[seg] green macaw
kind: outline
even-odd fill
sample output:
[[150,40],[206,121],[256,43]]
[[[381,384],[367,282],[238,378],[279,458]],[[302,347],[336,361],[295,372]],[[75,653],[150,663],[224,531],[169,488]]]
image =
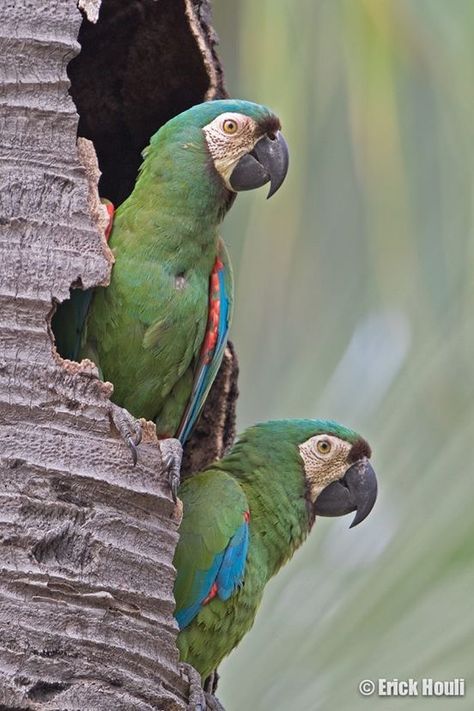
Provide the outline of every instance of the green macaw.
[[247,429],[227,456],[183,482],[178,491],[183,504],[183,517],[174,562],[177,572],[175,584],[176,618],[179,626],[178,645],[182,661],[195,667],[204,680],[215,671],[220,662],[239,642],[252,625],[266,585],[303,542],[314,524],[315,516],[338,516],[357,511],[351,527],[364,520],[374,505],[377,493],[376,477],[369,460],[371,454],[370,445],[355,432],[335,422],[320,420],[283,420],[269,422]]
[[288,150],[280,129],[280,121],[268,108],[251,102],[236,100],[218,100],[197,105],[168,121],[151,139],[133,192],[116,211],[109,243],[115,257],[110,286],[89,292],[73,292],[71,299],[60,306],[52,322],[58,351],[64,357],[76,360],[87,357],[96,363],[103,378],[112,382],[114,387],[112,401],[135,416],[154,420],[160,437],[177,437],[183,444],[196,421],[222,360],[232,313],[233,292],[232,275],[228,254],[218,234],[219,225],[233,202],[237,191],[252,189],[270,182],[269,196],[274,194],[284,180],[288,166]]

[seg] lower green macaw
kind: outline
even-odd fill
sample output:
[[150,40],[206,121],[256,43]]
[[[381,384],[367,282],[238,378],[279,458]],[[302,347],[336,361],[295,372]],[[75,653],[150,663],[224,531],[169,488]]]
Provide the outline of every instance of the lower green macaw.
[[221,661],[239,642],[252,625],[266,585],[303,542],[311,529],[316,516],[338,516],[356,511],[351,527],[364,520],[374,505],[377,493],[376,477],[369,460],[371,454],[370,445],[355,432],[332,421],[314,420],[283,420],[257,425],[245,431],[228,455],[185,481],[180,487],[179,495],[183,503],[183,517],[174,562],[177,572],[175,585],[176,619],[179,625],[178,645],[182,661],[193,665],[204,679],[213,673]]

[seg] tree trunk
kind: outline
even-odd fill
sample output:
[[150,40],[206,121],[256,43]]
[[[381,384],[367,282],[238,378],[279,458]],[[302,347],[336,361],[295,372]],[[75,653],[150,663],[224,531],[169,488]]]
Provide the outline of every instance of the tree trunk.
[[[186,709],[190,684],[178,665],[173,593],[174,573],[172,562],[181,512],[171,499],[153,426],[147,425],[136,468],[110,417],[111,384],[101,382],[92,363],[63,361],[55,352],[50,322],[56,304],[69,296],[70,286],[89,287],[109,282],[112,260],[103,235],[107,217],[98,199],[99,161],[101,194],[119,203],[131,192],[140,160],[140,151],[165,120],[194,103],[225,94],[205,0],[105,0],[99,14],[99,0],[78,0],[89,20],[84,19],[74,0],[52,0],[42,3],[17,0],[0,8],[1,163],[0,169],[0,563],[0,708],[54,710]],[[233,438],[236,389],[236,360],[230,348],[207,410],[186,453],[187,470],[194,470],[224,451]]]

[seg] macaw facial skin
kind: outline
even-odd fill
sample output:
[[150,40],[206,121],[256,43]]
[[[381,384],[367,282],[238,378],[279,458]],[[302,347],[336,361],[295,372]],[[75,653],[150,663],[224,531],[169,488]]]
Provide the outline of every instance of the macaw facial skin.
[[354,444],[328,434],[322,434],[310,438],[298,447],[304,463],[304,467],[310,498],[314,505],[314,514],[326,516],[338,516],[357,511],[351,526],[355,526],[366,518],[374,504],[377,490],[375,473],[370,463],[371,450],[368,444],[361,438]]
[[284,181],[288,169],[289,159],[288,147],[284,138],[280,131],[280,120],[275,116],[269,116],[263,121],[257,122],[250,116],[236,112],[224,112],[217,117],[203,128],[207,145],[215,167],[229,190],[235,192],[257,188],[269,182],[271,183],[268,199],[274,194]]

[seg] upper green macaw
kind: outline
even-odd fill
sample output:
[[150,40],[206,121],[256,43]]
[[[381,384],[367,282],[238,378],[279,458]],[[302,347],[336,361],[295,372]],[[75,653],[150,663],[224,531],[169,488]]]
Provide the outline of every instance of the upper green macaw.
[[110,286],[95,289],[92,299],[89,293],[73,292],[73,298],[61,305],[53,321],[57,347],[62,356],[75,359],[88,357],[98,365],[102,377],[114,384],[113,401],[135,416],[155,420],[159,436],[175,436],[184,443],[196,421],[222,360],[232,313],[233,291],[231,267],[225,247],[218,234],[218,227],[233,201],[237,191],[255,188],[270,182],[269,197],[279,188],[285,177],[288,165],[287,146],[280,132],[280,121],[267,107],[246,101],[220,100],[197,105],[168,121],[151,139],[133,192],[116,211],[109,243],[115,257]]
[[174,562],[177,572],[175,584],[176,616],[180,629],[178,643],[181,659],[195,667],[204,679],[214,672],[221,661],[239,642],[252,625],[266,584],[302,543],[313,526],[316,515],[338,516],[357,511],[351,527],[363,521],[374,505],[377,493],[377,481],[369,460],[371,454],[370,445],[355,432],[334,422],[321,420],[283,420],[257,425],[245,431],[228,455],[185,481],[178,490],[183,503],[183,517]]

